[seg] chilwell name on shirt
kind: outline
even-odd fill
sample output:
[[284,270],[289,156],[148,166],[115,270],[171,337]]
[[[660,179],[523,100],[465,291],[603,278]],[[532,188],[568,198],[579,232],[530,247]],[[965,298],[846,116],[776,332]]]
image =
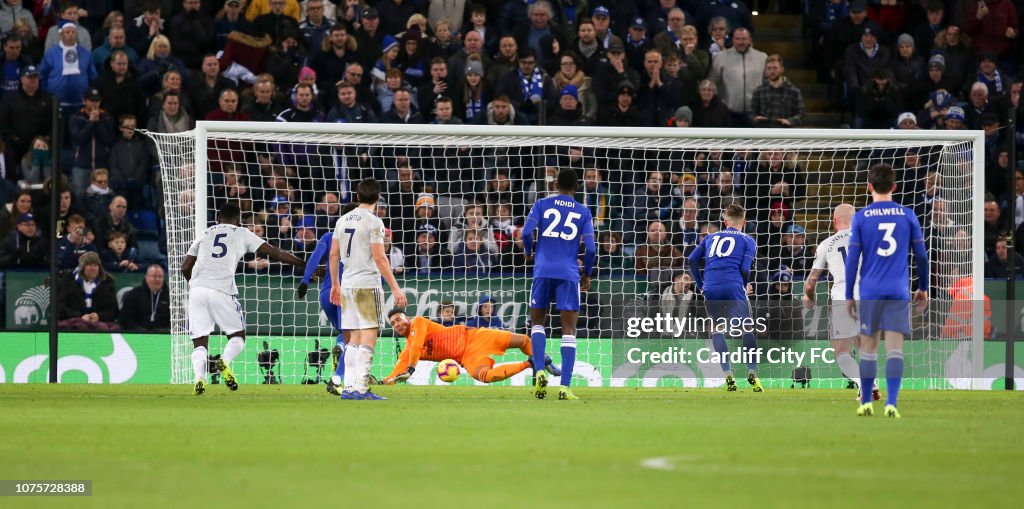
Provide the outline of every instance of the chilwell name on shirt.
[[868,209],[864,211],[864,217],[889,216],[905,216],[906,214],[905,210],[901,207],[894,207],[890,208]]

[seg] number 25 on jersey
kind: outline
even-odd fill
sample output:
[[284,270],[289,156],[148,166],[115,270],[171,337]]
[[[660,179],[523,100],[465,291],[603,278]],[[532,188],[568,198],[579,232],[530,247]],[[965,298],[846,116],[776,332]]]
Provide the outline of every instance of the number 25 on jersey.
[[[541,235],[545,237],[555,237],[567,240],[573,240],[578,236],[579,230],[577,224],[582,217],[581,213],[573,212],[568,213],[563,224],[560,210],[555,209],[546,209],[542,218],[546,220],[553,218]],[[568,229],[568,231],[556,231],[560,226],[564,229]]]

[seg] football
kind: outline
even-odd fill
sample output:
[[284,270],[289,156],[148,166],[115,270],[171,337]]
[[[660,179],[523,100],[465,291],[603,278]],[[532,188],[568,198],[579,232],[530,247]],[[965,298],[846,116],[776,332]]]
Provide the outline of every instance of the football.
[[445,359],[437,364],[436,372],[439,379],[449,383],[454,382],[460,376],[460,369],[456,361],[449,359]]

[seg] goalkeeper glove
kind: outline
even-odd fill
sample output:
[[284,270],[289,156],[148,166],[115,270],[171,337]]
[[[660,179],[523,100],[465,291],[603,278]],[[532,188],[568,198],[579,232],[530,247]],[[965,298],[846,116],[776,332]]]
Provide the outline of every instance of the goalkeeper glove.
[[403,383],[407,381],[411,377],[415,370],[413,367],[409,367],[406,372],[398,375],[392,378],[387,378],[381,383],[391,385],[397,383]]
[[301,283],[298,287],[296,291],[297,297],[300,299],[304,299],[306,295],[308,288],[308,284],[306,283]]

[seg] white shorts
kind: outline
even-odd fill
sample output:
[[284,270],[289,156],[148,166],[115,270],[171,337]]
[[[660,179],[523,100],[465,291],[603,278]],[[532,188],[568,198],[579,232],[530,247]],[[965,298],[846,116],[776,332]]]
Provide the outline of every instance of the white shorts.
[[848,339],[858,336],[860,330],[858,321],[851,317],[846,307],[846,301],[833,301],[830,306],[829,337],[830,340]]
[[341,326],[342,330],[380,329],[384,321],[382,314],[384,303],[382,290],[378,288],[363,288],[349,289],[341,288]]
[[203,287],[193,287],[189,289],[188,320],[189,331],[193,339],[209,335],[214,331],[215,325],[225,334],[233,333],[245,330],[245,323],[241,305],[235,296],[229,295],[217,290]]

